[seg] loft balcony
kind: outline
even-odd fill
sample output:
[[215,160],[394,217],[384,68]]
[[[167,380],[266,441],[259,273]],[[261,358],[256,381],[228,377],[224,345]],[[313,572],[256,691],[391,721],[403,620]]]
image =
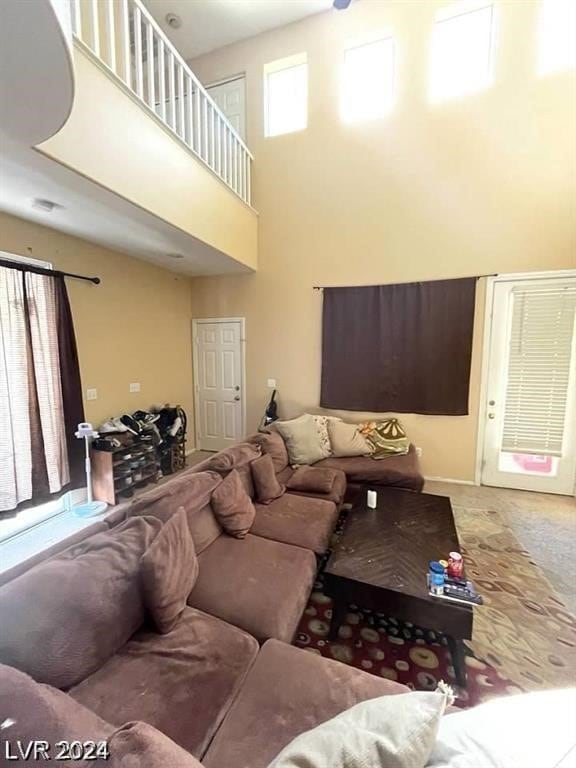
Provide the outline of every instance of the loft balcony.
[[75,98],[70,118],[58,133],[37,147],[41,153],[159,218],[238,263],[239,272],[257,268],[257,214],[251,206],[251,176],[252,154],[150,14],[139,0],[71,0],[74,41]]

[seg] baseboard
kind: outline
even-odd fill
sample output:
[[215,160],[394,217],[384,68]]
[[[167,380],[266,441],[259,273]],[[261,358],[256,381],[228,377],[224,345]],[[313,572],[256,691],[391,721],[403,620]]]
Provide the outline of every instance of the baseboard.
[[477,484],[474,480],[467,480],[448,478],[444,477],[430,476],[424,476],[425,481],[443,482],[457,484],[461,485],[476,486]]
[[190,448],[185,451],[185,456],[187,457],[196,452],[197,452],[198,448],[197,450],[194,446],[193,448]]

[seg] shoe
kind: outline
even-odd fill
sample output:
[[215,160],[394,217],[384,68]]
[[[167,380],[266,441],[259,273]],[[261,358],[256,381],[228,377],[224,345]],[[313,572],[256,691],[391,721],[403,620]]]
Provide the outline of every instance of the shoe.
[[110,418],[110,419],[106,421],[98,428],[98,432],[102,434],[111,433],[124,432],[128,431],[127,427],[123,424],[119,420],[114,418]]
[[124,415],[120,417],[119,421],[124,425],[126,429],[134,435],[138,436],[140,434],[141,430],[140,426],[136,420],[128,414],[124,414]]
[[155,423],[160,417],[160,415],[147,412],[139,410],[132,414],[133,418],[145,425]]

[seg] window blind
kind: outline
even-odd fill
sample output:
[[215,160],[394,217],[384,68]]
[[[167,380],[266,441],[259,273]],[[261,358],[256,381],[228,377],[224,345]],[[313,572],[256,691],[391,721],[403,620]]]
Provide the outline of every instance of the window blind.
[[508,354],[508,365],[501,451],[561,457],[568,398],[576,303],[576,285],[556,285],[542,288],[518,287],[512,290],[511,331]]

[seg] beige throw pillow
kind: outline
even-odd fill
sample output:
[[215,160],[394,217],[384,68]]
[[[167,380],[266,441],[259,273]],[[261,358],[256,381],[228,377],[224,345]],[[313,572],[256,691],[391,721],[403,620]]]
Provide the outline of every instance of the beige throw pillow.
[[285,747],[267,768],[425,768],[434,746],[438,727],[448,701],[447,693],[438,692],[416,692],[385,696],[363,702],[298,737]]
[[285,441],[291,465],[293,466],[313,464],[325,457],[323,451],[315,421],[311,415],[305,414],[297,418],[287,421],[275,421],[274,426]]
[[368,455],[372,452],[372,448],[364,436],[360,432],[361,425],[330,420],[328,423],[328,431],[330,439],[333,457],[342,457],[363,456]]

